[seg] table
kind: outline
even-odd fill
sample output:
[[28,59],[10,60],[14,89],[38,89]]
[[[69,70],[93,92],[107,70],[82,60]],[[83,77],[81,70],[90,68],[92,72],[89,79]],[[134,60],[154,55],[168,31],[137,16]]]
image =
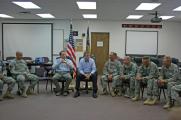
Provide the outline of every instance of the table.
[[27,63],[27,66],[31,66],[29,67],[34,66],[38,66],[45,67],[49,67],[53,65],[53,63],[40,63],[42,64],[38,63]]

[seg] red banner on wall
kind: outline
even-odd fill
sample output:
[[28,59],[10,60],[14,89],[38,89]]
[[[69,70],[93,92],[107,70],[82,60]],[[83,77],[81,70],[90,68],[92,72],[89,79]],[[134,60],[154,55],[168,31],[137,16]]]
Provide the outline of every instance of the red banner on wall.
[[144,24],[122,24],[122,28],[156,28],[161,29],[162,27],[162,25],[158,25]]

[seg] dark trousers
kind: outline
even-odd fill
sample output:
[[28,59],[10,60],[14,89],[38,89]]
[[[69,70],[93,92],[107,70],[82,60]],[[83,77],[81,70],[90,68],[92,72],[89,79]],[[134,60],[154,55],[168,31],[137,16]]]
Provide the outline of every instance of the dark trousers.
[[[96,93],[97,93],[97,88],[98,90],[97,83],[97,74],[95,73],[91,75],[89,80],[91,80],[93,84],[93,92]],[[76,90],[79,91],[80,87],[80,81],[86,81],[85,76],[81,74],[78,74],[76,81]]]

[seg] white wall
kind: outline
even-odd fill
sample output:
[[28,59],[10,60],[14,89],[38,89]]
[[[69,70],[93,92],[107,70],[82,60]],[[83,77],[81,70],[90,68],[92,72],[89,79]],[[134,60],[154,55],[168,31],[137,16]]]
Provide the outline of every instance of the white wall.
[[[164,22],[162,23],[163,27],[162,29],[132,29],[122,28],[122,24],[125,23],[149,23],[150,25],[150,22],[140,22],[132,21],[134,22],[120,21],[100,21],[94,20],[87,22],[89,21],[83,20],[74,20],[76,21],[72,21],[73,26],[73,30],[77,30],[79,32],[79,36],[74,38],[82,38],[82,33],[86,33],[87,27],[89,23],[89,26],[90,32],[109,32],[110,34],[110,51],[114,51],[118,53],[119,56],[123,57],[125,54],[125,31],[128,30],[152,30],[159,31],[158,54],[164,54],[179,58],[181,61],[181,55],[180,53],[181,49],[180,44],[181,46],[181,23],[175,22]],[[68,20],[54,20],[50,21],[44,20],[9,20],[7,21],[0,21],[0,23],[5,22],[45,22],[54,23],[54,29],[63,29],[64,31],[64,39],[66,39],[69,37],[70,21]],[[84,49],[85,51],[86,37],[83,38],[84,44]],[[0,46],[1,44],[1,29],[1,25],[0,28]],[[81,53],[77,53],[77,57],[82,56],[82,51]]]
[[[122,24],[125,23],[140,23],[150,24],[150,22],[135,22],[117,21],[90,21],[89,24],[90,28],[90,32],[109,32],[110,34],[110,51],[114,51],[118,53],[119,56],[123,57],[125,54],[125,34],[126,30],[134,30],[153,31],[159,31],[158,46],[158,54],[163,55],[169,55],[172,57],[180,58],[178,59],[181,60],[181,55],[180,53],[181,49],[180,44],[181,46],[181,23],[171,22],[162,22],[163,28],[161,29],[146,29],[140,28],[142,29],[128,28],[122,28]],[[81,32],[86,32],[87,27],[88,23],[87,21],[75,21],[74,24],[74,29],[78,30],[81,34]]]

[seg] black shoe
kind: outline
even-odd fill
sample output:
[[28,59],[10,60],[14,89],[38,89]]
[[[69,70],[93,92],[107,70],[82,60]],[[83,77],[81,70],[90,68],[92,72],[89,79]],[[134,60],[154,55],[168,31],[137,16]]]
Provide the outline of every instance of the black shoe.
[[78,93],[77,91],[74,95],[74,98],[81,96],[80,95],[79,91]]
[[56,92],[55,94],[56,96],[60,96],[62,94],[60,92]]
[[93,93],[92,97],[95,98],[97,98],[98,97],[96,93]]
[[53,88],[53,91],[55,94],[60,92],[62,90],[58,90],[55,88]]
[[63,96],[68,96],[69,92],[67,91],[66,90],[63,94]]
[[21,96],[22,95],[22,91],[20,90],[18,90],[17,93],[18,96]]

